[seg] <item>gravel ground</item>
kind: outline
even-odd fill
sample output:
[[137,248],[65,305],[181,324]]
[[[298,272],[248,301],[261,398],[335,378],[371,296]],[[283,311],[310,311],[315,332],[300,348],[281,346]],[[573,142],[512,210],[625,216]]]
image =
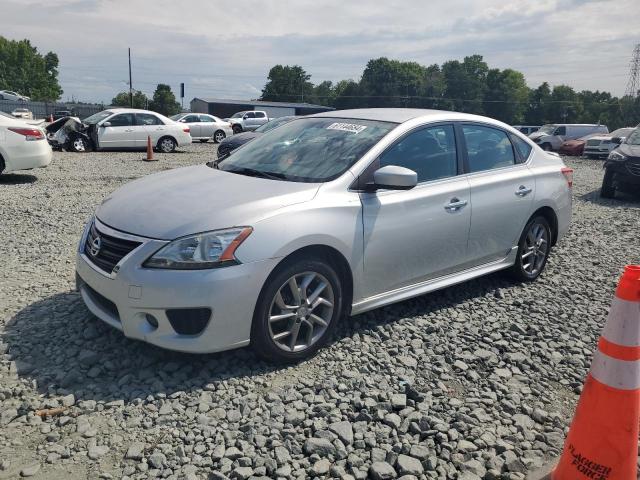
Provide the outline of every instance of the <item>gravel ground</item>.
[[[601,162],[567,158],[575,173],[573,227],[555,249],[542,278],[533,285],[516,285],[498,274],[352,318],[341,325],[333,343],[310,361],[291,367],[272,367],[260,361],[247,349],[213,355],[177,354],[126,339],[89,315],[74,287],[74,251],[83,224],[103,197],[128,180],[157,171],[201,162],[214,157],[215,146],[195,144],[152,164],[140,161],[143,153],[56,154],[48,169],[0,177],[0,223],[2,230],[0,277],[0,479],[28,476],[45,479],[124,478],[357,478],[523,479],[525,472],[557,456],[623,265],[640,261],[640,199],[630,198],[602,201],[597,195],[602,176]],[[33,414],[36,409],[64,407],[62,414],[45,420]]]

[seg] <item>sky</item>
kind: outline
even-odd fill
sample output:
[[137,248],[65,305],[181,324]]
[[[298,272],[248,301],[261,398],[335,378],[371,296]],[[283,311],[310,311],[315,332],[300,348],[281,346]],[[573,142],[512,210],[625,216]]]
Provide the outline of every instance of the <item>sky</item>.
[[259,97],[270,68],[276,64],[301,65],[317,84],[324,80],[359,79],[368,60],[382,56],[429,65],[474,54],[482,54],[491,68],[512,68],[524,72],[528,84],[533,87],[543,82],[570,85],[576,89],[605,90],[619,96],[625,93],[633,47],[640,42],[640,0],[385,0],[349,2],[342,0],[237,0],[232,1],[118,0],[0,0],[0,35],[13,39],[29,38],[42,54],[52,50],[60,56],[59,79],[66,99],[109,102],[118,92],[128,90],[127,47],[132,49],[133,87],[150,95],[158,83],[169,83],[178,97],[180,81],[186,83],[185,106],[192,97],[251,99]]

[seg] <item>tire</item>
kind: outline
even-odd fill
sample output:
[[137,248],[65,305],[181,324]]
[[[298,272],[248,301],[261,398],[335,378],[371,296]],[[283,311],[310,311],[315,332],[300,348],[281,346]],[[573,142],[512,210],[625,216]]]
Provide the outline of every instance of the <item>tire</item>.
[[616,191],[615,187],[613,183],[613,173],[610,169],[606,169],[604,175],[600,192],[600,198],[614,198]]
[[69,141],[69,147],[72,152],[80,153],[84,153],[90,150],[90,145],[85,138],[77,136]]
[[219,131],[214,132],[213,139],[214,143],[219,143],[223,141],[226,137],[225,133],[221,130],[217,130]]
[[545,151],[552,151],[551,144],[547,143],[543,143],[541,146],[541,148]]
[[202,143],[207,143],[209,139],[199,139],[199,142]]
[[0,174],[1,176],[6,167],[5,164],[3,157],[0,154]]
[[236,134],[240,133],[244,130],[243,129],[240,125],[234,124],[232,128],[235,135]]
[[173,138],[169,137],[163,137],[159,139],[157,144],[157,148],[160,152],[165,153],[170,153],[174,152],[177,146],[176,142]]
[[528,221],[519,240],[516,260],[510,271],[512,277],[516,280],[522,282],[531,282],[537,279],[543,271],[551,251],[551,229],[548,222],[545,217],[538,215]]
[[[294,363],[313,356],[326,342],[335,330],[343,311],[343,294],[342,283],[336,271],[328,264],[320,260],[297,258],[278,266],[266,281],[258,299],[253,318],[251,336],[251,346],[258,355],[269,362],[280,363]],[[297,299],[292,286],[292,280],[299,287]],[[283,317],[274,320],[278,315]]]

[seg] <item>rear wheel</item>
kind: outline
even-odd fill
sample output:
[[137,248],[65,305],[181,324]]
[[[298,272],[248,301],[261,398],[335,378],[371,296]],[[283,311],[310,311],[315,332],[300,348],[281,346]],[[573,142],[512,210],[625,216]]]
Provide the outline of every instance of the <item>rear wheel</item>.
[[224,132],[220,130],[219,130],[215,132],[213,136],[213,139],[215,143],[219,143],[223,141],[224,140],[226,136]]
[[511,270],[512,275],[517,281],[530,282],[536,280],[540,275],[544,269],[551,249],[551,229],[548,222],[544,216],[535,216],[527,223],[519,241],[516,261]]
[[600,192],[600,196],[603,198],[614,198],[616,190],[613,181],[613,173],[610,169],[606,169],[604,175]]
[[255,351],[266,360],[283,363],[295,362],[312,356],[324,345],[336,327],[342,312],[343,293],[340,278],[332,267],[321,261],[313,259],[297,259],[280,267],[272,274],[263,288],[257,303],[252,326],[251,343]]
[[157,146],[158,150],[162,152],[163,153],[171,153],[175,151],[177,145],[174,139],[170,137],[162,137],[158,142]]

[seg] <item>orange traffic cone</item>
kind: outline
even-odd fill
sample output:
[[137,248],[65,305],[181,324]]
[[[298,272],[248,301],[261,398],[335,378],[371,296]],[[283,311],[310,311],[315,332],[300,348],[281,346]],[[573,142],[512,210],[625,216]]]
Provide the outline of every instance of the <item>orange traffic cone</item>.
[[54,120],[53,121],[53,116],[51,113],[49,117],[49,121],[51,124]]
[[153,154],[153,150],[150,136],[148,136],[147,145],[147,155],[145,159],[143,160],[148,161],[154,161],[157,159],[154,159]]
[[588,375],[558,465],[550,475],[553,480],[637,480],[638,442],[640,411],[640,266],[627,266],[620,281]]

